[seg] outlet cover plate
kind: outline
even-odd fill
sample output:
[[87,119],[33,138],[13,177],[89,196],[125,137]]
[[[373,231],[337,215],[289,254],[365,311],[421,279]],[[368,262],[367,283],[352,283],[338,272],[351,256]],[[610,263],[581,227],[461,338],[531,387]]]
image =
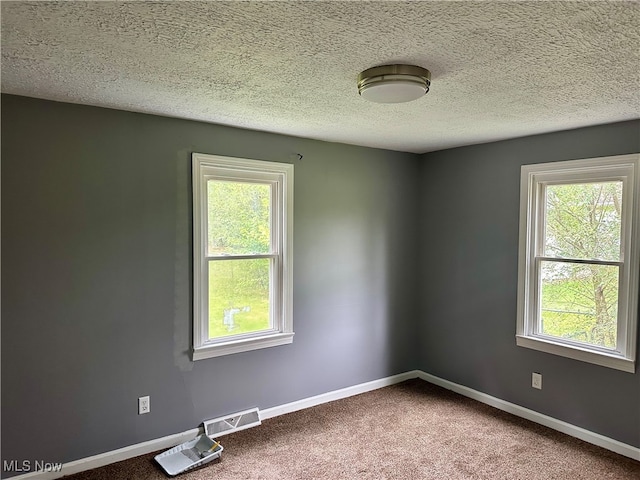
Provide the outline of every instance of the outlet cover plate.
[[150,413],[150,398],[149,396],[145,396],[143,397],[139,397],[138,402],[139,415]]
[[542,374],[533,372],[535,373],[532,373],[532,387],[538,389],[542,390]]

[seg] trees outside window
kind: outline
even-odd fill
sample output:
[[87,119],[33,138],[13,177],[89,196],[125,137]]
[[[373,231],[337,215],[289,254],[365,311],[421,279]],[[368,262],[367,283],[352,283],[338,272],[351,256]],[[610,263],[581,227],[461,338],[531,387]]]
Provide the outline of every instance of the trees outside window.
[[617,344],[618,286],[621,254],[621,225],[622,181],[609,182],[547,185],[543,188],[545,228],[544,243],[544,259],[540,261],[540,287],[541,332],[551,336],[571,339],[592,345],[615,349]]

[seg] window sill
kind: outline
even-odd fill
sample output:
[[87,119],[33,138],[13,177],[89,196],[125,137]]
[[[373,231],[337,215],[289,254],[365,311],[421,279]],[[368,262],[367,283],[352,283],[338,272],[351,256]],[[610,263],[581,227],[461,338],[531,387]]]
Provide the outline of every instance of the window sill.
[[631,359],[617,355],[597,352],[576,346],[557,343],[549,340],[520,335],[516,335],[516,344],[519,346],[569,358],[606,367],[615,369],[631,373],[635,373],[635,362]]
[[192,357],[193,361],[233,354],[253,350],[288,344],[292,343],[294,334],[295,333],[277,333],[259,337],[231,340],[223,343],[207,344],[199,346],[194,348]]

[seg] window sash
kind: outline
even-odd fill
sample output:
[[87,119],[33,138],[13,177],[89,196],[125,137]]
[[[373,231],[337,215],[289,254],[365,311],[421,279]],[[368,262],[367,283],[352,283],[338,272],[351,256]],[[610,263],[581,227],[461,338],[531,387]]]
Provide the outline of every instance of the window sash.
[[[269,185],[271,190],[270,203],[270,254],[274,254],[278,255],[282,254],[284,245],[283,230],[284,221],[283,214],[284,201],[282,188],[279,187],[283,179],[282,175],[275,175],[263,172],[250,172],[244,171],[241,175],[237,172],[229,172],[228,169],[216,167],[206,167],[208,174],[203,175],[203,192],[206,192],[206,185],[209,180],[264,185]],[[205,241],[209,230],[208,219],[208,204],[206,194],[203,197],[201,206],[204,210],[203,215]],[[207,245],[205,242],[203,255],[207,256]],[[218,255],[223,258],[229,255]]]
[[[625,356],[625,346],[624,339],[626,338],[627,322],[623,321],[625,312],[625,303],[620,292],[622,273],[624,266],[622,262],[588,260],[572,260],[563,258],[545,257],[534,257],[533,279],[532,284],[534,287],[532,294],[533,299],[528,332],[530,336],[543,338],[552,341],[564,343],[577,347],[584,348],[589,348],[599,352],[615,354]],[[611,348],[597,345],[592,343],[576,341],[544,333],[542,329],[542,284],[541,265],[543,261],[572,264],[614,266],[618,267],[618,285],[619,289],[618,293],[616,317],[616,348]]]
[[[278,320],[282,318],[282,298],[281,277],[282,266],[281,256],[270,254],[257,254],[255,255],[234,255],[213,257],[209,257],[205,260],[206,266],[206,273],[203,278],[203,299],[207,302],[203,306],[205,312],[207,312],[206,319],[202,318],[202,345],[208,345],[212,346],[229,342],[231,340],[238,340],[255,338],[274,333],[281,333],[283,329],[282,322]],[[246,260],[251,260],[253,259],[270,259],[269,268],[269,322],[270,328],[248,332],[210,338],[209,329],[209,325],[210,319],[208,315],[209,309],[208,301],[209,291],[209,265],[211,261]]]
[[[615,182],[622,182],[622,197],[621,202],[624,206],[626,201],[631,203],[630,194],[627,194],[629,184],[626,170],[615,169],[616,175],[606,174],[599,176],[594,172],[580,172],[575,174],[570,178],[565,174],[558,174],[558,177],[563,177],[562,181],[559,178],[549,179],[549,174],[542,174],[534,176],[532,180],[537,184],[537,188],[533,187],[535,199],[534,201],[536,216],[536,221],[534,227],[537,233],[534,235],[535,245],[535,251],[537,255],[544,256],[545,252],[547,223],[546,219],[547,213],[546,205],[547,195],[547,187],[557,185],[574,185]],[[618,258],[623,262],[625,251],[625,229],[629,220],[629,215],[621,215],[620,245],[620,249]],[[585,258],[584,260],[600,260],[598,259],[589,259]]]

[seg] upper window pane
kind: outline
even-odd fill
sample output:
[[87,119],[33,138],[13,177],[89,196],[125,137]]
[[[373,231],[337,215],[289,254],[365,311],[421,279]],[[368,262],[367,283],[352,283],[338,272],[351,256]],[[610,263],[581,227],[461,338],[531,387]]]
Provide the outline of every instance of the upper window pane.
[[271,253],[271,237],[270,226],[271,204],[271,186],[267,184],[214,180],[207,180],[208,221],[207,233],[208,243],[208,256],[230,255],[263,254]]
[[622,181],[611,181],[613,182],[546,185],[546,225],[544,241],[544,255],[549,256],[579,259],[594,259],[614,261],[620,260]]

